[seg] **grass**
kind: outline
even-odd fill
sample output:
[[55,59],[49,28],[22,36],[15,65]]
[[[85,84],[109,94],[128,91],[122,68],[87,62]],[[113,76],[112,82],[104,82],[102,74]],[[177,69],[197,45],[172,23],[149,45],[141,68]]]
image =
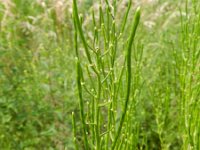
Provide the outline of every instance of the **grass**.
[[117,150],[115,149],[177,150],[200,149],[200,121],[199,117],[200,107],[200,75],[200,14],[199,10],[200,4],[198,0],[188,1],[190,0],[180,1],[176,0],[172,2],[164,0],[154,1],[111,1],[105,0],[96,2],[91,0],[81,1],[74,0],[70,1],[54,0],[41,1],[9,0],[0,2],[0,138],[0,149],[65,149],[70,150],[77,149]]

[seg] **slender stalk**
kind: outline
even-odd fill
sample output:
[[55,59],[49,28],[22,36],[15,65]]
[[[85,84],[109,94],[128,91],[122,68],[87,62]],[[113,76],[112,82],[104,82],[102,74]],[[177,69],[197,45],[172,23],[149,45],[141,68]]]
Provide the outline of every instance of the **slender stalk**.
[[77,60],[76,65],[77,69],[76,67],[77,71],[77,80],[78,90],[79,100],[80,112],[82,124],[83,130],[84,144],[86,149],[88,150],[89,148],[88,140],[87,136],[87,132],[85,120],[84,109],[84,104],[82,94],[82,90],[81,81],[82,71],[80,63],[78,59]]
[[77,141],[76,136],[76,123],[75,119],[74,112],[72,112],[72,121],[73,131],[74,139],[75,149],[78,150],[79,150]]
[[123,22],[122,22],[120,34],[122,34],[124,32],[125,26],[127,22],[128,15],[131,7],[132,1],[133,0],[129,0],[127,11],[126,11]]
[[73,0],[73,16],[78,30],[83,44],[87,58],[93,70],[97,75],[99,74],[92,61],[89,50],[87,42],[83,33],[83,28],[82,30],[81,22],[78,15],[78,11],[77,4],[76,0]]
[[[97,145],[96,149],[99,150],[100,148],[100,133],[99,112],[99,107],[98,107],[100,99],[101,93],[101,80],[99,72],[95,66],[94,65],[92,61],[92,59],[89,50],[88,45],[87,43],[82,29],[80,20],[78,15],[78,11],[77,4],[76,0],[73,0],[73,16],[75,21],[74,21],[79,32],[80,36],[81,39],[84,47],[87,58],[93,71],[96,73],[98,80],[98,89],[97,98],[94,102],[95,112],[95,133],[96,145]],[[84,139],[86,147],[88,147],[88,143],[86,142],[87,136],[85,130],[84,132]],[[83,116],[84,115],[83,112],[81,112],[83,128],[85,128],[84,125],[85,124]],[[79,74],[81,69],[80,67],[80,63],[77,64],[78,70],[78,76]],[[83,107],[83,105],[84,105],[82,101],[80,101],[81,106]],[[79,91],[80,93],[81,84],[80,87],[78,82]],[[78,99],[82,99],[82,96],[81,98]],[[79,80],[81,79],[76,79]],[[79,95],[80,97],[80,94]]]
[[83,43],[83,47],[84,46],[87,57],[90,64],[92,64],[92,60],[90,55],[87,43],[83,33],[82,26],[81,28],[81,23],[78,15],[78,11],[77,4],[76,0],[73,0],[73,16],[75,20],[75,22],[77,26],[81,39]]

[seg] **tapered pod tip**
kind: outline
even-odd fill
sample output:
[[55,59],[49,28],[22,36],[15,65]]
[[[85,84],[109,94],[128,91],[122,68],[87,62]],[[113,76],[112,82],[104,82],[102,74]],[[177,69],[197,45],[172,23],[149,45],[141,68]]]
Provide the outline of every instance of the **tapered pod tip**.
[[141,7],[139,7],[141,6],[137,7],[135,14],[135,20],[138,21],[139,21],[141,13]]
[[136,10],[136,12],[140,12],[141,8],[139,5]]

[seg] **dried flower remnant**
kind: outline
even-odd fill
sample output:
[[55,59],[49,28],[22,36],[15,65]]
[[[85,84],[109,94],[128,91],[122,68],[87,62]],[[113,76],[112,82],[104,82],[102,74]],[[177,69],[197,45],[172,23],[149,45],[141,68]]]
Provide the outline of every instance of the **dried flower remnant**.
[[13,7],[15,7],[14,3],[10,0],[0,0],[0,4],[1,2],[3,4],[5,8],[3,17],[1,22],[1,26],[5,26],[6,25],[6,21],[8,17],[14,17],[14,15],[11,10],[12,10]]
[[62,24],[65,19],[65,15],[66,5],[67,7],[65,0],[54,0],[54,2],[53,3],[56,15],[56,18],[58,22]]

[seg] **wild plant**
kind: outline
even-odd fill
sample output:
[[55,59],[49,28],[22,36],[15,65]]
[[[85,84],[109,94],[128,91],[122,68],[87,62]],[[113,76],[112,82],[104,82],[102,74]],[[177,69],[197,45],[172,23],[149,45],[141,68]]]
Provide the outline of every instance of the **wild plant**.
[[[92,13],[93,33],[91,38],[87,35],[87,31],[83,30],[83,18],[79,17],[77,1],[73,0],[73,19],[75,32],[74,37],[76,56],[77,84],[82,130],[82,139],[78,142],[83,144],[83,149],[98,149],[96,150],[105,149],[131,149],[137,147],[137,135],[133,132],[135,129],[131,118],[134,117],[134,97],[138,88],[137,83],[133,86],[132,82],[133,77],[137,82],[139,68],[142,58],[142,51],[138,53],[134,53],[135,57],[135,61],[138,67],[132,66],[132,53],[136,32],[140,19],[140,7],[136,9],[130,32],[128,39],[124,39],[124,35],[127,31],[125,30],[128,16],[131,5],[131,0],[129,2],[121,24],[116,24],[118,23],[115,18],[117,10],[117,1],[113,0],[113,4],[106,0],[105,3],[106,8],[103,10],[101,1],[99,8],[99,16],[98,21],[95,16],[97,14],[93,9]],[[76,133],[76,122],[74,116],[73,118],[74,137],[76,148],[79,148]],[[120,62],[120,63],[116,61],[121,58],[124,50],[126,54]],[[84,49],[84,54],[79,50],[82,45]],[[133,75],[132,68],[138,69]],[[82,44],[79,43],[79,38]]]
[[200,13],[199,9],[200,3],[197,1],[189,2],[191,1],[186,1],[185,10],[181,12],[181,43],[182,47],[175,54],[175,61],[177,65],[179,83],[180,87],[179,103],[180,117],[181,115],[180,127],[183,143],[182,149],[200,149],[200,140],[199,136],[200,130],[200,120],[199,116],[200,108],[200,80],[200,27]]

